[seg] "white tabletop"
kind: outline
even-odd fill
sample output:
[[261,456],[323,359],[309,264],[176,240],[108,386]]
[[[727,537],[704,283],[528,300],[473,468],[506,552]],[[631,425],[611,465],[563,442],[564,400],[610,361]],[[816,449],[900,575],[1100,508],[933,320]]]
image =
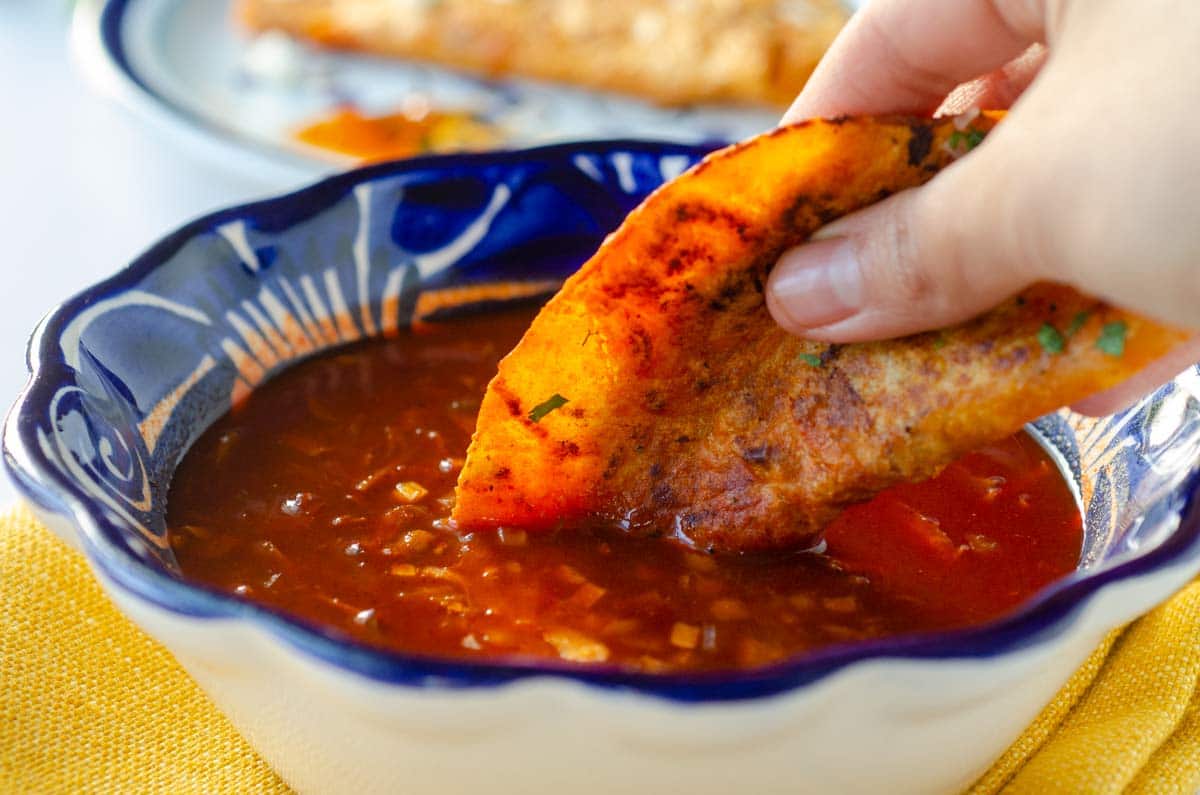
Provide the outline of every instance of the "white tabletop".
[[[253,174],[237,174],[194,160],[165,136],[146,127],[126,111],[93,91],[71,63],[66,42],[70,3],[65,0],[36,0],[5,4],[0,10],[0,104],[4,121],[0,126],[0,237],[6,262],[0,294],[0,401],[7,410],[26,379],[25,348],[29,332],[49,309],[79,290],[119,269],[154,241],[177,226],[212,209],[258,197],[287,187],[256,180]],[[6,478],[0,478],[0,506],[14,501],[16,492]]]

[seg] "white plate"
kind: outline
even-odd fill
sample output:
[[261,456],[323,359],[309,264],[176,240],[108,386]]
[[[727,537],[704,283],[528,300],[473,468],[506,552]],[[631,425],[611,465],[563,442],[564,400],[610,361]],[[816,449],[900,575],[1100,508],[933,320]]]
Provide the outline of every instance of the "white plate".
[[231,0],[82,0],[73,25],[74,52],[87,77],[191,150],[235,170],[250,169],[282,188],[349,166],[352,161],[304,147],[291,140],[293,131],[347,100],[367,112],[393,112],[412,93],[424,94],[438,107],[469,109],[501,125],[512,148],[579,139],[640,138],[688,142],[737,140],[769,128],[779,118],[776,110],[709,106],[682,110],[661,108],[629,98],[525,80],[486,81],[423,65],[312,49],[277,34],[254,40],[237,29],[231,18]]

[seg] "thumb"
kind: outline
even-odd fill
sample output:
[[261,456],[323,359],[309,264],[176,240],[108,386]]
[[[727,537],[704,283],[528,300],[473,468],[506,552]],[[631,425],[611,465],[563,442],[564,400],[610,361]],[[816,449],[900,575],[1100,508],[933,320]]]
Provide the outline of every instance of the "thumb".
[[807,243],[783,253],[768,279],[766,305],[780,325],[799,336],[833,342],[852,342],[900,336],[955,324],[986,311],[1037,279],[1028,251],[1045,250],[1034,238],[1041,227],[1035,203],[1022,200],[1032,181],[1011,173],[1022,158],[1006,158],[1008,145],[1003,124],[978,148],[937,175],[926,185],[905,191],[824,227]]

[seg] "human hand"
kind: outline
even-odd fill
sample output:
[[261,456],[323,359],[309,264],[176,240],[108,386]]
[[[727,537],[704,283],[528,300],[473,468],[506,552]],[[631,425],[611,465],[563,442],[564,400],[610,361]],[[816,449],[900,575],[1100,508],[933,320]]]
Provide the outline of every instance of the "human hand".
[[[873,0],[845,27],[783,121],[851,114],[919,113],[1012,106],[1007,118],[981,145],[922,187],[905,192],[835,222],[781,257],[768,282],[767,304],[776,320],[791,332],[820,341],[849,342],[904,335],[966,321],[1035,281],[1056,281],[1173,325],[1200,329],[1200,21],[1200,3],[1183,0]],[[1176,350],[1128,382],[1075,407],[1089,413],[1107,413],[1120,408],[1200,358],[1199,337]]]

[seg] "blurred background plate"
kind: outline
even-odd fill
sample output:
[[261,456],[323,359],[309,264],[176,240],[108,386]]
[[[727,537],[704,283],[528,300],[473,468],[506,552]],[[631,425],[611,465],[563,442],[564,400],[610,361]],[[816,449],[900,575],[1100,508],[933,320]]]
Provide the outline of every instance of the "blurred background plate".
[[279,34],[252,37],[234,25],[230,0],[80,0],[73,23],[73,50],[87,77],[193,151],[237,168],[252,168],[281,187],[347,167],[353,160],[296,142],[295,131],[345,104],[369,114],[393,113],[419,99],[434,107],[466,110],[499,130],[498,146],[511,148],[578,139],[643,138],[689,143],[737,140],[773,126],[779,116],[777,109],[705,106],[682,109],[661,108],[633,98],[521,79],[481,80],[433,66],[315,49]]

